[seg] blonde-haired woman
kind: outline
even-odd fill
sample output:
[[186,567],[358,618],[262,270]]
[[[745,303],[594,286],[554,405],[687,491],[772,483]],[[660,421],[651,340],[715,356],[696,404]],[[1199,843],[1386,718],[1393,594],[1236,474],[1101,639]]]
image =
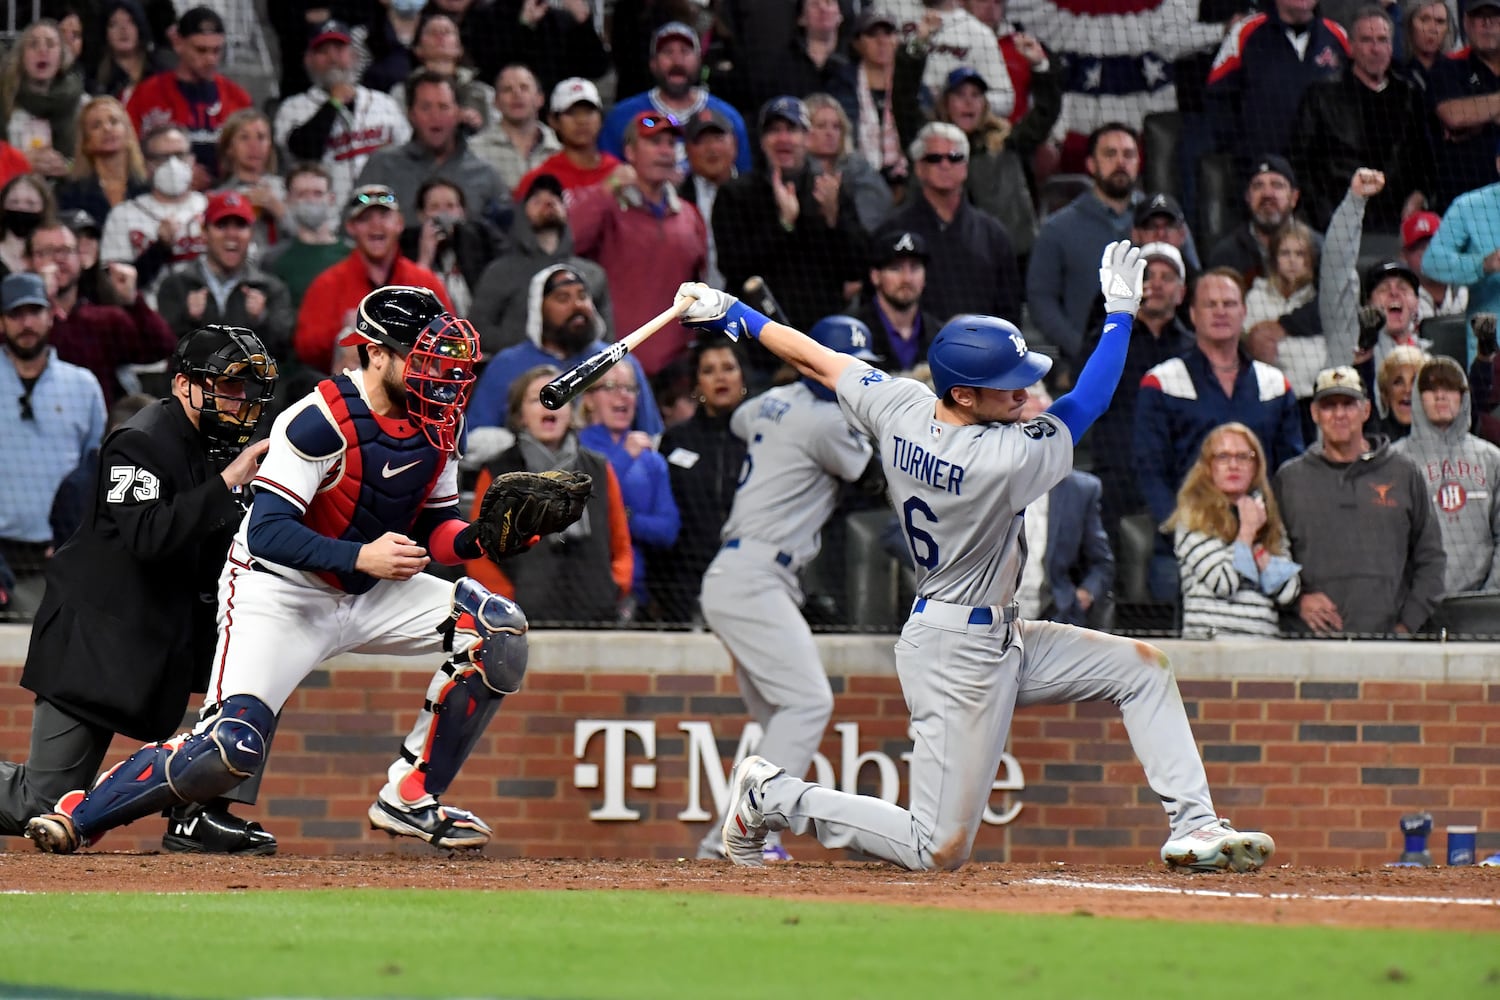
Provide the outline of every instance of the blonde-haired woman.
[[217,163],[221,178],[214,186],[214,190],[231,190],[244,194],[257,211],[253,238],[255,246],[263,251],[275,243],[286,214],[286,185],[278,171],[270,119],[258,109],[248,108],[233,113],[224,123],[217,145]]
[[34,172],[47,177],[60,177],[68,173],[68,163],[75,153],[77,116],[83,96],[82,77],[64,70],[63,40],[57,22],[45,18],[34,22],[25,29],[0,65],[0,121],[5,139],[26,156]]
[[1165,526],[1174,533],[1174,549],[1179,566],[1183,603],[1183,635],[1189,638],[1211,638],[1223,635],[1278,636],[1278,608],[1291,606],[1301,594],[1300,567],[1288,557],[1287,537],[1268,479],[1264,449],[1254,432],[1241,423],[1225,423],[1209,433],[1178,494],[1177,506]]
[[81,209],[88,212],[101,228],[111,209],[125,201],[150,191],[142,151],[133,125],[122,103],[114,97],[100,96],[92,99],[79,111],[78,122],[79,149],[68,180],[59,185],[57,196],[59,209],[65,216]]
[[1382,360],[1375,378],[1377,389],[1376,403],[1366,424],[1366,431],[1382,435],[1394,442],[1409,436],[1413,420],[1413,400],[1418,372],[1427,359],[1426,352],[1415,346],[1403,344],[1393,348]]
[[[881,174],[861,155],[855,151],[850,120],[840,103],[828,94],[814,93],[804,99],[811,126],[807,142],[808,158],[817,164],[821,173],[838,179],[838,187],[833,189],[831,197],[837,199],[839,189],[847,190],[852,200],[859,223],[867,231],[875,230],[890,212],[893,204],[892,192]],[[823,203],[815,185],[815,196]]]

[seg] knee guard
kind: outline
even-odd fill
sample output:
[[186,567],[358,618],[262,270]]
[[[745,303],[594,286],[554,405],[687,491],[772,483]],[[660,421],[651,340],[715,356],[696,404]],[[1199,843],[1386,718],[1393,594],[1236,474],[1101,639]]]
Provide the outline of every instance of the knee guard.
[[[454,642],[455,652],[466,652],[469,660],[481,670],[484,683],[497,694],[504,695],[517,692],[525,673],[527,661],[527,619],[517,604],[502,596],[493,594],[475,580],[465,577],[455,586],[453,614],[456,621]],[[472,643],[464,649],[463,640],[464,635],[475,637]]]
[[94,787],[72,812],[73,824],[82,838],[91,839],[106,831],[185,802],[205,802],[225,793],[261,768],[265,753],[264,734],[274,722],[274,713],[256,697],[237,694],[225,700],[217,713],[191,732],[160,743],[147,745],[100,777]]

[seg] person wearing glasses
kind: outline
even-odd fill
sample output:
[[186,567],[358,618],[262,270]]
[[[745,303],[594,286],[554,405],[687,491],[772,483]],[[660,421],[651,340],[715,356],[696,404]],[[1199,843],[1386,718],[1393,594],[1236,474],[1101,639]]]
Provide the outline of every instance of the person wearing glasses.
[[[1300,415],[1288,377],[1278,368],[1252,359],[1241,342],[1245,311],[1243,278],[1231,268],[1213,268],[1197,278],[1189,294],[1195,342],[1188,352],[1154,366],[1142,377],[1135,405],[1133,448],[1137,480],[1155,525],[1165,525],[1176,505],[1177,492],[1200,453],[1203,440],[1213,428],[1233,420],[1247,426],[1264,445],[1267,475],[1304,451]],[[1159,532],[1148,583],[1154,600],[1176,604],[1180,587],[1170,537]]]
[[390,188],[380,185],[358,187],[346,205],[344,229],[355,246],[344,261],[323,271],[308,287],[297,317],[293,343],[298,359],[317,372],[337,372],[356,363],[351,351],[337,349],[336,340],[354,327],[358,305],[371,291],[386,285],[416,286],[431,289],[450,313],[454,307],[440,276],[403,256],[398,245],[403,228],[400,202]]
[[1320,434],[1306,453],[1282,466],[1272,481],[1272,491],[1280,504],[1293,559],[1301,565],[1302,593],[1296,608],[1301,627],[1319,636],[1413,634],[1422,628],[1443,596],[1446,560],[1439,521],[1425,476],[1407,457],[1397,454],[1384,437],[1364,431],[1371,404],[1356,369],[1344,365],[1320,372],[1315,382],[1311,414]]
[[1278,636],[1278,609],[1291,606],[1301,594],[1300,566],[1290,559],[1287,539],[1266,469],[1264,449],[1252,429],[1234,421],[1214,428],[1207,436],[1177,495],[1177,505],[1166,525],[1173,533],[1174,551],[1179,565],[1183,606],[1182,630],[1185,638],[1210,638],[1233,635]]
[[54,316],[41,276],[25,272],[7,275],[0,283],[0,319],[4,329],[4,343],[0,355],[0,468],[7,470],[0,478],[0,557],[10,568],[16,580],[7,610],[28,616],[38,608],[44,587],[43,568],[53,549],[49,513],[58,486],[90,449],[98,448],[105,428],[106,408],[98,381],[89,370],[60,360],[49,339]]
[[178,125],[167,125],[147,134],[142,144],[147,172],[151,179],[151,191],[124,202],[109,212],[101,239],[100,254],[101,263],[119,262],[135,266],[139,283],[153,302],[156,285],[169,266],[196,259],[204,249],[201,218],[207,204],[206,195],[192,189],[194,162],[192,148],[186,131]]
[[[699,280],[707,269],[707,229],[697,209],[680,198],[672,183],[676,175],[677,150],[685,134],[675,118],[653,111],[643,111],[634,117],[625,130],[625,164],[617,168],[604,183],[575,191],[569,214],[577,254],[598,263],[607,274],[618,330],[633,330],[650,320],[683,281]],[[676,322],[643,343],[634,353],[649,377],[684,354],[692,336]]]
[[635,608],[645,606],[650,598],[646,591],[646,549],[668,549],[675,543],[680,527],[680,514],[671,490],[669,470],[665,459],[656,451],[653,436],[633,428],[641,391],[638,368],[623,364],[618,365],[585,393],[582,410],[589,425],[579,432],[579,444],[607,458],[619,482],[627,515],[627,523],[634,554],[632,600],[623,617],[632,618]]
[[127,392],[119,374],[121,366],[154,364],[166,360],[176,347],[179,339],[163,318],[147,304],[138,288],[134,267],[119,262],[108,264],[98,280],[108,285],[109,305],[95,302],[80,289],[84,269],[77,236],[73,228],[60,222],[45,222],[26,241],[28,269],[43,278],[53,316],[49,340],[62,360],[87,368],[98,380],[108,407]]
[[1000,317],[1019,324],[1021,317],[1022,282],[1010,236],[1001,222],[970,204],[965,188],[968,175],[969,141],[962,129],[950,123],[934,122],[923,127],[909,146],[918,188],[888,220],[889,226],[918,234],[925,240],[931,258],[923,300],[925,307],[942,320],[960,313],[975,313]]

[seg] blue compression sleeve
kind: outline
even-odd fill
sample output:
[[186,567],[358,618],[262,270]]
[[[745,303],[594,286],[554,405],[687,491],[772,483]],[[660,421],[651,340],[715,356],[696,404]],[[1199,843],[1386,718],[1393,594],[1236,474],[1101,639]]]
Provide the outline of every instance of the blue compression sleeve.
[[1048,411],[1060,419],[1068,427],[1075,443],[1107,409],[1122,375],[1134,319],[1129,313],[1114,313],[1106,316],[1100,343],[1079,374],[1073,390],[1053,402]]
[[716,320],[692,322],[686,322],[682,325],[692,328],[706,329],[725,334],[737,342],[741,335],[747,333],[754,339],[758,339],[762,330],[771,320],[760,312],[736,299],[724,316]]
[[361,547],[358,543],[330,538],[320,534],[304,524],[299,510],[287,500],[268,491],[261,491],[256,494],[252,507],[247,533],[248,546],[253,557],[299,570],[353,572]]

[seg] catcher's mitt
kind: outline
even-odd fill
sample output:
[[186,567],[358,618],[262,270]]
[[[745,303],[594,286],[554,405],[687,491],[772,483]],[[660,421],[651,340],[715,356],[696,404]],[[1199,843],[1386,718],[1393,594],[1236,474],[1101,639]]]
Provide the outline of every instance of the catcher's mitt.
[[526,549],[536,537],[560,531],[580,518],[591,495],[592,478],[585,474],[554,470],[540,473],[516,472],[503,474],[492,482],[482,499],[477,519],[473,523],[476,539],[488,558],[497,559]]

